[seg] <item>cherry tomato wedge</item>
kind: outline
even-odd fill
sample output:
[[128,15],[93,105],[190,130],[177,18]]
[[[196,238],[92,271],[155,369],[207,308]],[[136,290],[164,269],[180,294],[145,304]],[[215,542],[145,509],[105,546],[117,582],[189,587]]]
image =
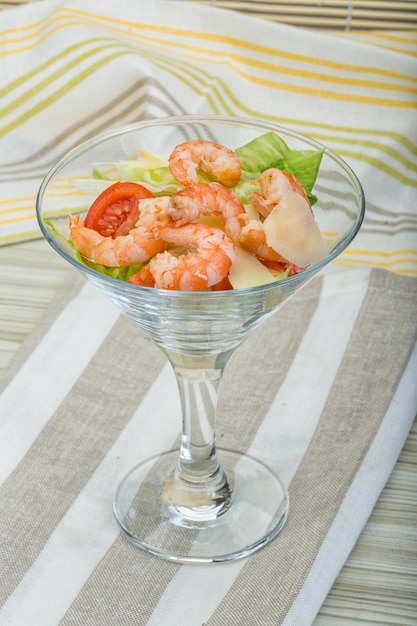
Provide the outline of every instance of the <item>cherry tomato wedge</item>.
[[140,199],[154,197],[150,191],[138,183],[130,182],[117,182],[104,190],[94,201],[89,209],[84,222],[85,227],[96,230],[103,236],[110,237],[114,237],[127,234],[137,221],[139,217],[139,211],[138,204]]

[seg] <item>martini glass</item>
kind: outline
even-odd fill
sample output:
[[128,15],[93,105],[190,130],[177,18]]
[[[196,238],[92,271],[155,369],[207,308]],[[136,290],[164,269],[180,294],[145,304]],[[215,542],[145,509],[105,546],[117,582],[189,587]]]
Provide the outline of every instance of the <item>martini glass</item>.
[[218,449],[216,443],[216,410],[219,386],[224,369],[231,355],[250,333],[276,312],[291,297],[346,248],[359,230],[364,215],[364,198],[359,181],[344,161],[325,147],[314,192],[320,200],[314,207],[315,218],[328,242],[328,256],[303,272],[283,280],[246,289],[199,293],[162,290],[132,285],[102,274],[83,264],[68,241],[68,214],[84,214],[105,183],[92,178],[93,167],[99,169],[115,180],[121,177],[116,164],[135,157],[140,148],[165,160],[177,144],[189,139],[204,139],[218,142],[234,150],[266,132],[275,132],[293,149],[321,150],[323,146],[311,139],[279,126],[262,121],[222,116],[198,115],[149,120],[107,132],[84,143],[67,154],[47,175],[40,188],[37,201],[37,215],[42,232],[52,247],[120,308],[166,355],[176,376],[182,408],[182,431],[179,448],[162,453],[134,466],[120,484],[114,497],[114,513],[121,530],[134,544],[157,556],[183,563],[208,563],[232,560],[247,556],[271,541],[280,532],[287,518],[289,506],[287,489],[278,476],[260,460],[236,451]]

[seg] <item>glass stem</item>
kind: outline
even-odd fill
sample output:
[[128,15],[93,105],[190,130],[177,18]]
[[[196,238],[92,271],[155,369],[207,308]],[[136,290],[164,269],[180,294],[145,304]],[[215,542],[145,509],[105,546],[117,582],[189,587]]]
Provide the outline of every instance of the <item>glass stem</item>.
[[218,391],[226,361],[229,355],[223,355],[223,358],[214,359],[205,357],[201,360],[197,357],[176,359],[170,358],[176,377],[180,394],[182,413],[182,431],[180,449],[177,467],[166,484],[165,497],[171,506],[186,519],[200,521],[215,519],[227,510],[231,499],[231,489],[226,475],[218,460],[216,445],[216,414]]

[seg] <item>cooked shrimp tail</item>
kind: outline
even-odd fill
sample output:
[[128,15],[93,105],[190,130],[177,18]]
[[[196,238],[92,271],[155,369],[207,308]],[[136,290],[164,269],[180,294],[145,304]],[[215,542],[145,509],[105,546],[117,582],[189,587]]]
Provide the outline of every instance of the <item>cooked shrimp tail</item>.
[[230,190],[218,183],[210,183],[206,184],[202,183],[184,188],[172,196],[167,209],[167,212],[176,225],[184,225],[197,219],[201,215],[214,215],[221,218],[224,222],[226,231],[232,239],[235,237],[240,230],[239,216],[245,214],[245,210],[242,202],[239,197]]
[[161,230],[160,236],[167,241],[185,247],[192,249],[178,256],[173,254],[168,250],[155,256],[148,264],[149,271],[153,276],[155,287],[163,289],[189,291],[203,291],[223,280],[227,275],[235,256],[234,244],[228,236],[221,230],[201,224],[188,224],[181,227],[167,227]]
[[138,272],[130,277],[128,280],[129,283],[141,286],[151,287],[155,287],[155,281],[150,270],[149,264],[147,264]]
[[241,228],[238,234],[234,239],[235,243],[241,246],[245,249],[261,259],[279,262],[285,261],[281,255],[270,247],[267,243],[266,234],[263,227],[263,223],[257,219],[249,219],[246,215],[240,217]]
[[285,194],[291,191],[294,191],[303,197],[308,203],[308,196],[301,182],[293,175],[285,171],[275,168],[271,168],[264,171],[253,183],[259,183],[260,187],[260,193],[254,192],[251,197],[250,200],[253,205],[259,212],[262,216],[267,217],[272,210],[280,201]]
[[156,254],[166,249],[167,243],[158,237],[145,225],[140,225],[130,230],[128,234],[113,238],[103,236],[93,229],[86,228],[80,220],[80,215],[73,218],[69,217],[70,235],[75,246],[82,256],[96,263],[110,267],[119,267],[139,264],[147,261]]
[[202,170],[210,174],[214,180],[228,187],[234,186],[239,180],[241,173],[241,164],[239,159],[233,151],[226,147],[213,142],[202,140],[186,141],[176,147],[169,158],[169,166],[172,174],[176,180],[186,186],[198,183],[198,169]]

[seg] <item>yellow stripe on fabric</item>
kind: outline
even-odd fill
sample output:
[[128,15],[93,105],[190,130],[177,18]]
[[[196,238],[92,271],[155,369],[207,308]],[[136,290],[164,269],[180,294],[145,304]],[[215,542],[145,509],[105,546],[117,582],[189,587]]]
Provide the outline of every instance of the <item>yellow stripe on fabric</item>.
[[[204,96],[211,107],[213,113],[218,114],[225,113],[231,115],[235,115],[236,111],[227,104],[220,92],[216,87],[216,83],[221,83],[222,81],[216,77],[214,81],[212,79],[205,83],[202,79],[198,79],[192,70],[192,66],[188,66],[187,72],[184,72],[182,67],[177,72],[173,67],[176,62],[165,60],[159,60],[153,59],[154,64],[174,77],[194,91],[198,96]],[[219,100],[223,105],[222,109],[218,107],[211,94],[212,91],[214,91]],[[200,87],[190,80],[190,77],[194,77],[200,85]],[[260,115],[253,111],[253,116],[257,116],[260,117]],[[239,100],[234,99],[238,106],[240,105]]]
[[[396,263],[391,263],[367,260],[363,260],[359,259],[354,261],[347,260],[342,257],[338,257],[335,261],[337,264],[342,265],[348,267],[357,267],[361,266],[372,267],[376,267],[387,270],[392,271],[393,273],[412,276],[417,276],[417,270],[412,267],[395,267]],[[404,260],[403,265],[408,265],[410,261]]]
[[[340,100],[357,104],[373,105],[400,108],[417,108],[417,98],[413,100],[396,100],[384,97],[357,95],[344,92],[330,91],[325,91],[320,88],[309,87],[292,83],[286,83],[273,80],[250,74],[226,62],[226,64],[223,58],[221,60],[211,61],[217,65],[226,65],[237,74],[249,81],[257,85],[261,85],[268,88],[311,96],[318,98],[326,97],[327,99]],[[407,93],[417,93],[417,91],[409,88]],[[168,62],[173,63],[173,59],[171,57]],[[200,59],[192,57],[195,60],[199,61]],[[152,53],[148,52],[151,58]],[[182,62],[177,59],[177,63]],[[304,76],[308,76],[307,72]]]
[[[294,118],[286,118],[274,116],[262,115],[262,119],[280,120],[284,123],[296,124],[299,126],[306,126],[309,128],[322,128],[349,133],[357,133],[358,129],[347,127],[333,126],[325,124],[308,121],[298,120]],[[361,133],[370,133],[374,135],[380,134],[389,137],[402,144],[415,154],[417,149],[407,138],[397,133],[386,131],[360,129]],[[280,54],[276,50],[253,44],[233,38],[223,37],[222,40],[240,45],[247,48],[265,51],[274,55]],[[134,26],[147,29],[157,30],[191,36],[190,31],[186,30],[140,24],[135,24]],[[261,116],[258,112],[245,106],[234,98],[223,83],[223,89],[228,92],[229,97],[243,110],[247,110],[253,116]],[[12,29],[3,32],[16,32],[20,33],[23,30],[28,30],[41,24],[41,21],[22,28]],[[310,58],[284,53],[287,58],[295,58],[310,62]],[[210,37],[212,39],[218,41],[219,35],[209,35],[204,33],[198,32],[198,36]],[[93,16],[94,14],[78,11],[74,12],[84,16]],[[84,41],[68,49],[70,51],[77,48],[78,45],[84,45]],[[55,19],[65,19],[66,15],[57,15]],[[385,75],[393,76],[392,72],[381,71]],[[113,20],[116,22],[126,24],[124,20]],[[360,68],[361,71],[369,71],[370,68]],[[375,37],[379,36],[379,33],[372,33]],[[353,67],[344,65],[345,68],[350,69]],[[60,53],[56,58],[61,57]],[[102,40],[97,37],[97,41]],[[394,75],[398,78],[398,73]],[[96,40],[87,40],[91,42]],[[129,23],[129,27],[133,25]],[[65,50],[62,54],[66,54]],[[339,68],[340,64],[336,64]],[[37,40],[34,45],[37,45]],[[206,76],[211,76],[207,73]],[[189,84],[190,88],[193,85]]]
[[91,38],[77,43],[66,48],[59,53],[51,57],[46,62],[42,63],[32,70],[19,76],[0,90],[0,97],[2,97],[20,86],[30,79],[35,77],[49,67],[60,61],[73,52],[75,52],[81,48],[96,43],[101,43],[107,40],[100,38]]
[[[191,67],[194,71],[194,78],[204,85],[204,90],[199,90],[189,81],[184,79],[184,77],[172,71],[172,67],[168,67],[166,58],[164,57],[164,69],[169,71],[179,79],[186,83],[189,87],[201,95],[205,96],[215,112],[219,113],[222,112],[216,104],[210,93],[207,95],[207,87],[213,92],[213,77],[207,73],[201,73],[209,83],[204,84],[202,78],[198,79],[196,72],[197,70],[190,65],[184,62],[176,61],[177,65],[189,76]],[[228,88],[223,81],[217,78],[216,83],[222,88],[225,93],[237,107],[243,110],[255,117],[261,117],[264,119],[270,119],[275,121],[283,119],[276,116],[263,115],[256,111],[251,110],[236,99],[232,93]],[[236,112],[227,104],[225,99],[218,89],[214,88],[214,91],[221,104],[228,113],[232,114]],[[148,50],[146,55],[150,58],[157,56],[157,53],[152,53]],[[288,120],[293,124],[303,124],[298,120]],[[347,132],[353,132],[353,129],[341,129]],[[401,139],[405,144],[408,140],[402,137]],[[305,123],[311,128],[315,124]],[[357,131],[361,133],[367,132],[361,129]],[[362,155],[354,155],[358,158],[362,158]],[[174,62],[171,58],[170,62],[171,66]],[[391,176],[394,171],[391,167]],[[337,137],[332,139],[337,142]],[[131,49],[129,53],[135,53]],[[403,183],[407,180],[402,178]],[[386,170],[385,163],[383,169]],[[159,63],[161,67],[163,64]]]
[[[22,94],[2,109],[0,109],[0,117],[16,110],[17,107],[27,102],[29,98],[35,96],[46,87],[53,83],[56,79],[60,79],[68,71],[74,68],[82,62],[88,60],[93,56],[105,50],[121,47],[116,43],[111,44],[107,44],[85,52],[59,68],[49,76],[41,81],[36,86],[36,90],[31,86],[28,91]],[[43,64],[44,68],[50,66],[54,62],[50,61],[50,62]],[[33,77],[38,72],[32,72],[30,77]]]
[[41,233],[40,228],[36,230],[31,230],[24,233],[19,233],[2,236],[0,234],[0,242],[8,244],[25,240],[39,238]]
[[409,56],[413,58],[417,57],[417,51],[403,47],[399,47],[395,45],[390,45],[390,41],[396,44],[401,44],[404,46],[417,47],[417,32],[407,31],[407,36],[398,32],[394,34],[390,32],[383,33],[379,31],[358,31],[353,30],[339,34],[346,39],[351,40],[360,41],[378,48],[385,49]]
[[[235,97],[233,93],[219,77],[216,81],[208,80],[210,75],[204,76],[205,80],[192,72],[191,68],[187,65],[187,72],[172,70],[172,65],[178,65],[177,61],[170,62],[153,59],[153,62],[169,72],[179,80],[195,91],[199,95],[204,95],[216,114],[225,113],[235,115],[237,109],[249,116],[284,123],[298,124],[297,120],[268,115],[252,109],[248,107]],[[404,184],[417,186],[417,180],[405,175],[402,170],[398,170],[380,159],[363,152],[353,152],[341,147],[338,151],[341,156],[349,156],[361,161],[364,161],[383,171]],[[379,144],[373,142],[375,147],[395,158],[401,156],[400,162],[409,164],[413,169],[417,169],[408,159],[384,143]],[[222,88],[236,108],[230,107],[219,92],[217,86]],[[207,93],[208,88],[217,96],[223,105],[223,110],[217,105],[211,93]],[[189,79],[193,76],[201,84],[199,89]],[[331,141],[343,143],[346,139],[333,136]],[[309,136],[317,138],[321,135],[310,130]],[[339,130],[353,132],[352,128],[337,127]],[[379,131],[382,137],[390,134],[383,131]],[[316,124],[304,122],[312,129]],[[357,134],[363,134],[363,129],[356,129]],[[407,139],[410,148],[417,148]],[[356,140],[357,145],[363,145],[360,140]]]
[[[311,96],[321,97],[363,104],[368,104],[401,108],[417,108],[417,102],[365,96],[329,91],[324,91],[318,88],[308,87],[280,82],[259,77],[237,68],[231,63],[227,62],[228,67],[247,80],[259,85],[265,86],[269,88],[295,92]],[[305,71],[274,66],[269,63],[252,60],[230,53],[228,57],[232,59],[236,59],[249,65],[266,68],[281,73],[296,75],[300,77],[313,77],[313,79],[347,85],[358,84],[358,81],[351,79],[345,79],[318,74],[312,75]],[[414,88],[393,84],[388,85],[380,82],[368,83],[362,81],[365,88],[392,89],[409,93],[417,93]],[[181,42],[175,46],[180,45],[181,55],[185,48],[202,51],[205,55],[209,54],[221,59],[222,66],[224,63],[224,52],[197,48]],[[175,45],[170,42],[163,42],[163,45]],[[161,42],[153,39],[161,48]],[[316,60],[320,65],[324,65],[320,60]],[[362,71],[363,67],[355,70]],[[150,40],[149,36],[143,38]]]
[[372,38],[379,39],[389,40],[403,43],[408,44],[417,45],[417,30],[410,30],[405,32],[395,31],[377,31],[373,30],[363,31],[358,31],[354,30],[351,31],[353,35],[357,34],[361,35],[362,34],[366,35]]
[[[340,132],[348,134],[356,133],[361,136],[365,134],[383,138],[385,142],[387,138],[391,139],[400,144],[413,155],[417,156],[417,145],[412,143],[409,138],[395,131],[372,129],[368,129],[353,127],[332,126],[324,123],[298,121],[298,125],[314,126],[315,128],[319,128],[336,132]],[[323,135],[317,135],[314,137],[323,137]],[[345,141],[342,137],[341,141]],[[379,148],[382,144],[378,144]]]
[[23,212],[32,211],[34,207],[35,199],[34,197],[33,199],[33,203],[29,205],[23,206],[17,208],[1,209],[0,212],[0,223],[4,223],[3,216],[4,215],[8,215],[19,214]]
[[407,31],[403,33],[396,31],[395,33],[392,31],[383,31],[385,32],[369,30],[361,31],[353,29],[347,33],[343,33],[347,36],[352,35],[354,39],[356,36],[361,37],[365,37],[371,39],[378,40],[391,41],[397,43],[401,43],[405,45],[413,45],[417,46],[417,31]]
[[[246,66],[271,72],[281,75],[283,74],[310,80],[348,86],[363,87],[367,89],[376,89],[390,91],[396,91],[411,94],[417,94],[417,88],[405,85],[399,85],[395,83],[388,83],[366,79],[351,78],[332,74],[325,74],[321,72],[315,72],[309,69],[304,70],[296,67],[279,65],[230,52],[226,52],[221,50],[216,50],[187,45],[181,42],[181,56],[184,56],[184,49],[204,56],[204,60],[206,60],[207,55],[215,58],[220,59],[222,65],[226,65],[235,71],[239,72],[232,61]],[[160,48],[162,43],[154,38],[142,37],[150,42],[159,44]],[[172,42],[163,42],[164,47],[173,45]],[[413,77],[407,76],[407,80],[415,81]],[[199,57],[191,57],[198,61],[203,60]],[[226,58],[231,61],[225,61]]]
[[293,92],[323,99],[338,100],[345,102],[383,107],[408,108],[417,109],[417,101],[412,101],[400,100],[383,97],[374,97],[362,95],[354,95],[349,93],[328,91],[318,88],[306,87],[302,85],[297,85],[290,83],[283,83],[255,76],[236,68],[232,68],[235,72],[249,81],[255,84],[274,89]]
[[409,170],[417,172],[417,164],[414,163],[402,153],[390,146],[379,142],[361,139],[345,138],[339,138],[332,135],[328,135],[319,133],[314,133],[309,135],[325,144],[336,143],[340,141],[345,144],[353,144],[359,147],[363,147],[377,149],[378,151],[382,151],[400,163]]
[[[0,199],[0,205],[4,205],[9,204],[12,202],[14,203],[23,202],[33,201],[35,197],[33,196],[22,196],[24,197],[20,197],[11,199]],[[0,207],[0,211],[2,210]]]
[[393,167],[380,159],[365,153],[366,152],[354,152],[341,147],[338,151],[340,156],[352,158],[365,162],[375,167],[394,178],[403,184],[408,185],[413,187],[417,187],[417,178],[412,178],[405,175],[403,171],[398,171]]
[[[351,64],[341,63],[308,55],[301,55],[253,43],[233,37],[211,33],[161,25],[127,21],[120,18],[109,18],[81,10],[63,8],[58,10],[53,19],[68,19],[72,16],[77,16],[86,19],[87,23],[94,22],[99,24],[103,21],[109,30],[116,33],[121,33],[130,39],[135,38],[150,40],[159,46],[174,46],[181,51],[186,46],[195,49],[189,44],[185,44],[184,39],[197,39],[204,41],[229,45],[271,56],[299,62],[310,65],[316,65],[321,68],[326,67],[334,70],[368,74],[370,73],[399,80],[417,82],[417,77],[388,70],[378,67],[359,66]],[[151,31],[161,34],[173,35],[182,38],[178,42],[163,40],[132,32],[133,27],[137,30]],[[213,49],[204,49],[205,54],[213,53]],[[76,22],[70,22],[65,25],[81,25]],[[39,40],[36,40],[32,47],[39,45]],[[117,29],[116,24],[126,27]],[[218,52],[214,53],[224,55],[224,51]]]
[[[41,27],[45,20],[41,19],[37,21],[26,25],[18,26],[20,27],[9,28],[0,32],[3,39],[3,41],[0,40],[0,45],[6,45],[12,42],[19,41],[26,39],[28,37],[22,37],[22,33],[26,31],[32,30],[35,28]],[[6,37],[11,34],[18,34],[19,38],[14,40],[6,39]],[[34,37],[38,34],[35,33],[29,36]]]
[[98,61],[90,67],[84,70],[58,90],[40,102],[35,106],[12,122],[8,124],[0,130],[0,137],[5,135],[12,130],[46,108],[55,101],[64,95],[99,69],[115,59],[128,54],[132,54],[132,51],[126,49],[107,56]]
[[417,52],[415,52],[392,46],[385,45],[381,44],[372,44],[375,46],[381,49],[388,50],[397,53],[403,54],[409,56],[413,58],[417,58]]
[[409,248],[404,248],[392,251],[372,249],[364,249],[348,248],[342,253],[345,255],[354,254],[352,255],[381,256],[387,258],[391,258],[400,255],[415,255],[416,259],[412,261],[417,264],[417,249]]
[[29,221],[33,221],[34,217],[33,213],[30,215],[20,217],[16,217],[9,219],[1,219],[0,217],[0,225],[7,225],[15,223],[21,223]]
[[[175,27],[163,26],[159,24],[150,24],[135,22],[130,22],[122,19],[108,18],[79,10],[73,10],[73,13],[84,16],[92,17],[99,21],[103,21],[109,24],[111,29],[117,31],[113,24],[118,24],[125,25],[129,31],[120,31],[131,36],[131,29],[134,28],[157,32],[158,34],[165,33],[187,39],[193,38],[205,41],[230,45],[252,51],[258,52],[272,56],[277,56],[299,62],[317,65],[321,68],[326,67],[341,71],[367,73],[371,73],[397,79],[417,82],[417,77],[390,71],[383,68],[377,67],[358,66],[351,64],[342,63],[308,55],[302,55],[257,44],[233,37],[200,31],[192,31]],[[178,46],[181,50],[184,45],[184,41],[179,41],[178,44],[171,44]],[[155,39],[159,44],[164,43],[172,43]]]
[[[16,49],[10,50],[6,50],[0,53],[0,57],[9,56],[15,54],[19,54],[30,51],[38,47],[42,43],[46,41],[50,36],[63,29],[72,26],[79,27],[80,25],[79,21],[66,21],[68,22],[56,26],[42,37],[40,37],[38,33],[34,33],[35,40],[32,44]],[[49,21],[44,28],[41,28],[41,32],[45,30],[50,26]],[[65,16],[57,16],[57,18],[62,20],[65,19]],[[18,43],[20,39],[12,40],[13,43]],[[5,45],[10,43],[10,39],[8,42],[7,40],[3,42]],[[50,22],[54,21],[55,17],[52,21]]]
[[417,271],[412,268],[417,265],[417,250],[407,248],[389,252],[384,250],[366,249],[359,249],[349,248],[343,252],[340,258],[344,263],[351,265],[356,265],[358,264],[372,266],[377,266],[386,269],[395,269],[405,271],[406,268],[400,266],[408,266],[410,271]]

